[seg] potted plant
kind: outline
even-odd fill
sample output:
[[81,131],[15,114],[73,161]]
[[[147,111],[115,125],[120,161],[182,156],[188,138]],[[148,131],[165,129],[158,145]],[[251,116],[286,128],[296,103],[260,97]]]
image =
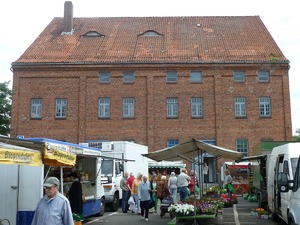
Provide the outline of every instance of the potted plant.
[[268,219],[269,217],[269,212],[263,209],[261,210],[260,210],[257,212],[261,220],[262,219]]
[[170,214],[175,214],[177,216],[189,216],[194,215],[195,207],[193,205],[184,203],[185,204],[176,203],[178,204],[171,204],[173,205],[169,206],[168,211],[172,213]]

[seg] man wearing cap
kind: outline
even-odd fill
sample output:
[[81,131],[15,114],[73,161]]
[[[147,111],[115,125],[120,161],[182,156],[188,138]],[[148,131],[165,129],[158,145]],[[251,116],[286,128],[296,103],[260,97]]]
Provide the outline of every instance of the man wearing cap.
[[43,185],[45,190],[45,196],[38,202],[33,219],[31,225],[74,225],[70,204],[68,199],[58,191],[59,186],[60,182],[56,177],[48,177]]

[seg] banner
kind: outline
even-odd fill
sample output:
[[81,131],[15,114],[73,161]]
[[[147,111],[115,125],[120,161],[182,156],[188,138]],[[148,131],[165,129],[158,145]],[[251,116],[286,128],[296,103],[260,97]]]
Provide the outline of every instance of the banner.
[[61,144],[47,142],[46,145],[44,152],[43,159],[44,164],[48,165],[57,166],[63,164],[61,165],[65,165],[74,166],[76,162],[76,154],[71,152],[70,146]]
[[3,164],[8,164],[25,165],[38,166],[42,165],[41,158],[41,153],[37,151],[24,150],[20,150],[4,148],[0,148],[0,163]]

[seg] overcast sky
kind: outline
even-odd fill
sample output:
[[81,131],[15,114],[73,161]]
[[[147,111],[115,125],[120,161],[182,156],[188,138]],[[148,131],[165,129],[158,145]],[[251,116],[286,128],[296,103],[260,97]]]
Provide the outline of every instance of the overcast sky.
[[[249,1],[233,0],[187,0],[183,1],[175,0],[153,0],[149,1],[137,0],[73,0],[74,12],[74,17],[94,17],[111,16],[115,17],[122,16],[254,16],[258,15],[262,20],[283,53],[290,61],[290,68],[289,72],[293,134],[295,134],[295,130],[300,128],[300,39],[300,31],[299,26],[300,16],[298,4],[298,0],[281,1],[277,0],[253,0]],[[0,18],[1,24],[0,47],[0,82],[12,80],[12,73],[10,70],[11,63],[19,58],[19,57],[51,21],[55,17],[63,17],[64,7],[64,0],[9,0],[0,2]]]

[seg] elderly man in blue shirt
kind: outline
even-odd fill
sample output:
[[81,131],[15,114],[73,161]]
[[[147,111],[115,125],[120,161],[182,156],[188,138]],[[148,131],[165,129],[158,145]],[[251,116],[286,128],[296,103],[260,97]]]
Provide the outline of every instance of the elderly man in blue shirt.
[[60,182],[56,177],[50,177],[46,179],[44,184],[45,192],[45,196],[38,202],[33,219],[31,225],[74,225],[74,223],[70,205],[69,200],[63,195],[58,191],[59,186]]
[[149,210],[150,196],[151,189],[150,186],[150,182],[146,180],[149,178],[147,176],[143,176],[142,181],[139,185],[138,188],[138,196],[140,201],[141,213],[141,219],[145,219],[145,221],[148,221]]

